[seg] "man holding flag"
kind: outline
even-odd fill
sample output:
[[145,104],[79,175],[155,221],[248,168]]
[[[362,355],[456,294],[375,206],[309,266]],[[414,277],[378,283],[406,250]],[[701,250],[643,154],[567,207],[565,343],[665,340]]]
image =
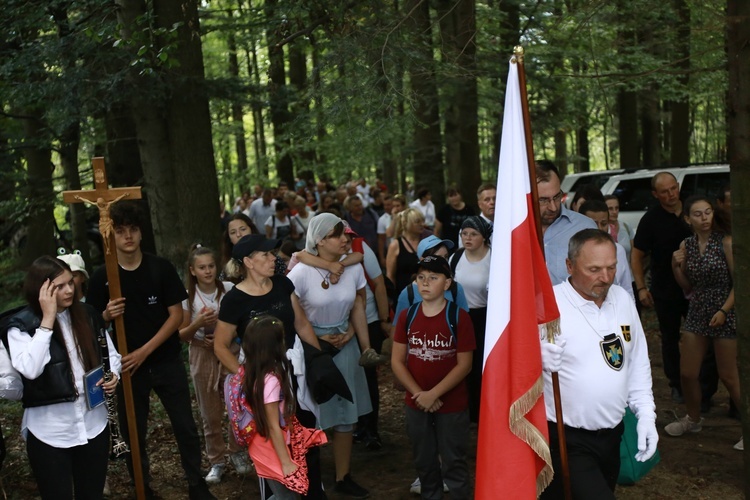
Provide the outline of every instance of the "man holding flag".
[[632,298],[623,288],[613,284],[617,263],[615,243],[606,232],[596,229],[584,229],[570,238],[566,265],[570,278],[554,287],[555,296],[560,312],[560,334],[554,345],[542,339],[542,354],[545,383],[545,397],[553,464],[556,474],[551,484],[540,497],[544,500],[564,498],[562,484],[558,474],[560,459],[550,371],[558,373],[566,436],[572,494],[574,498],[615,499],[614,491],[620,467],[620,445],[625,407],[629,406],[637,418],[638,450],[635,459],[642,462],[647,460],[655,453],[658,440],[650,364],[644,332]]
[[[530,181],[536,177],[523,69],[523,48],[517,47],[510,62],[504,112],[498,176],[496,209],[488,298],[488,311],[482,380],[481,409],[478,440],[475,497],[479,499],[500,498],[532,499],[538,497],[550,483],[553,475],[548,426],[548,414],[543,397],[550,379],[557,385],[557,373],[543,379],[540,340],[558,331],[560,318],[545,261],[541,250],[542,230],[536,184]],[[646,460],[654,452],[657,438],[653,400],[650,391],[650,369],[646,355],[648,397],[639,398],[639,444],[644,443],[638,459]],[[569,358],[559,346],[552,345],[545,358],[557,358],[557,363],[577,363],[575,356]],[[556,451],[555,480],[570,483],[567,470],[561,470],[559,456]],[[568,421],[563,417],[559,389],[555,395],[562,425]],[[636,312],[630,325],[641,330]],[[548,197],[553,204],[559,194],[559,190]],[[617,422],[621,420],[626,406],[622,404]],[[547,394],[548,401],[553,401],[551,389]]]

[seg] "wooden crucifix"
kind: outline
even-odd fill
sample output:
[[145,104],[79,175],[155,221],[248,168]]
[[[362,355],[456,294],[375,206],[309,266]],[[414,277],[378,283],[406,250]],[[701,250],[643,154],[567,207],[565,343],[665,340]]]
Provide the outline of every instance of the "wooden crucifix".
[[[64,203],[84,203],[97,206],[99,210],[99,228],[103,241],[106,271],[110,300],[122,297],[117,256],[116,252],[110,250],[115,247],[113,224],[110,215],[110,209],[111,205],[123,199],[133,200],[142,198],[140,187],[120,188],[109,188],[105,169],[104,158],[96,157],[92,159],[95,186],[95,190],[63,191],[63,199]],[[130,374],[127,370],[121,373],[130,440],[129,440],[137,498],[140,500],[145,499],[145,488],[141,465],[141,460]],[[125,357],[128,353],[123,314],[114,319],[117,342],[121,356]]]

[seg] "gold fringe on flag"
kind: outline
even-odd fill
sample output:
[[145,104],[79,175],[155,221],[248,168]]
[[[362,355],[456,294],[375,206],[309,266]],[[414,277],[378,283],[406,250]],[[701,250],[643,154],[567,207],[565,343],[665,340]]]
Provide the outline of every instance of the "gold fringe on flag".
[[[548,441],[536,426],[530,423],[525,417],[537,403],[544,393],[544,382],[541,374],[530,389],[511,405],[509,415],[509,426],[512,433],[529,445],[540,458],[544,461],[545,465],[536,478],[537,498],[552,481],[553,473],[550,450]],[[560,333],[560,323],[558,318],[547,323],[539,325],[539,333],[554,342],[554,336]]]

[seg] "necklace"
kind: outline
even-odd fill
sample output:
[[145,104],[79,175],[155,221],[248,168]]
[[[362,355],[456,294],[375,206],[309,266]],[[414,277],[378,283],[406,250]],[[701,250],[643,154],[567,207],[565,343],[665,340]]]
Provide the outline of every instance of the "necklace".
[[196,287],[196,291],[199,298],[202,303],[203,303],[204,307],[208,307],[206,300],[213,305],[215,304],[215,300],[217,295],[218,289],[213,292],[209,294],[204,294],[200,289]]
[[330,273],[330,272],[325,275],[316,267],[313,267],[323,279],[321,283],[321,287],[324,289],[328,289],[330,285],[329,281]]

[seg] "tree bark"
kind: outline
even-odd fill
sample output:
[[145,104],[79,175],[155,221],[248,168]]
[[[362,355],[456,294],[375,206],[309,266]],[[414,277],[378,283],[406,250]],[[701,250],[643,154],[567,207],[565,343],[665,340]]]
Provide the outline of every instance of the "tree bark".
[[[28,217],[25,221],[27,228],[24,247],[20,253],[19,265],[23,268],[28,268],[35,259],[43,255],[55,255],[53,208],[55,200],[55,196],[52,181],[53,166],[51,160],[51,152],[44,136],[44,128],[39,120],[32,118],[22,120],[25,140],[29,147],[23,149],[27,167],[27,183],[23,194],[29,202],[29,210]],[[22,113],[27,116],[34,116],[33,110]]]
[[198,12],[198,0],[184,0],[177,2],[170,0],[161,0],[153,2],[158,26],[167,29],[179,23],[174,53],[178,65],[169,69],[171,94],[166,107],[170,153],[180,217],[177,230],[172,234],[170,251],[177,253],[181,265],[192,243],[200,242],[213,248],[219,248],[221,231],[218,215],[219,194],[213,148],[210,113],[206,89]]
[[[81,108],[78,98],[79,92],[78,86],[74,84],[70,90],[72,100],[70,107],[73,111],[60,135],[60,144],[59,155],[64,174],[66,189],[71,190],[81,190],[81,185],[78,164],[78,149],[80,142],[80,123],[78,117],[78,112]],[[62,49],[62,63],[64,74],[72,83],[76,81],[73,75],[77,61],[77,56],[75,48],[70,37],[71,29],[68,19],[67,4],[54,4],[49,9],[57,28],[58,36]],[[72,238],[71,247],[65,251],[78,250],[84,262],[90,266],[94,264],[91,258],[87,232],[86,212],[87,206],[81,203],[69,204],[70,222]],[[101,256],[97,255],[98,261]]]
[[655,168],[662,165],[661,154],[661,135],[659,113],[659,102],[657,89],[650,87],[641,92],[638,99],[640,106],[640,118],[642,134],[642,152],[643,150],[642,166],[648,168]]
[[[137,138],[137,132],[131,107],[126,103],[114,103],[106,112],[105,119],[106,145],[106,162],[107,176],[110,183],[113,187],[144,186],[144,175]],[[141,243],[142,250],[152,253],[157,253],[151,216],[145,218],[144,225],[141,229],[143,239]],[[151,214],[148,190],[142,190],[143,202]]]
[[444,167],[442,160],[442,149],[438,94],[435,77],[429,5],[428,0],[409,0],[404,9],[411,14],[405,23],[414,43],[415,57],[411,60],[409,69],[410,83],[413,95],[413,111],[415,121],[412,146],[415,184],[417,189],[421,186],[428,188],[436,201],[445,190]]
[[[441,48],[441,63],[443,67],[440,90],[443,104],[442,116],[446,174],[448,185],[460,186],[461,180],[461,156],[460,119],[459,99],[464,90],[461,85],[463,78],[457,65],[457,57],[461,49],[458,45],[458,28],[457,24],[460,20],[457,14],[458,5],[471,0],[436,0],[435,4],[439,21]],[[443,204],[444,200],[443,193],[433,193],[433,202]]]
[[677,24],[675,28],[677,32],[675,55],[680,61],[676,67],[683,71],[676,78],[680,85],[683,98],[669,102],[669,106],[671,110],[670,135],[670,162],[674,165],[685,165],[690,163],[689,139],[690,139],[689,95],[690,47],[690,8],[685,0],[673,0],[675,10],[677,14]]
[[[733,250],[735,266],[734,286],[735,292],[735,309],[737,316],[738,354],[743,434],[750,436],[750,369],[750,312],[750,265],[750,169],[750,2],[743,0],[728,0],[727,11],[728,31],[729,105],[729,129],[730,139],[729,160],[731,169]],[[750,451],[743,452],[745,476],[750,478]],[[750,498],[750,482],[745,480],[744,487],[745,495]]]
[[265,137],[265,126],[263,116],[263,109],[261,93],[262,86],[260,80],[259,67],[257,57],[257,49],[253,43],[251,50],[245,49],[248,65],[248,72],[251,77],[257,94],[251,99],[251,105],[253,120],[253,141],[256,163],[256,175],[261,179],[267,180],[269,175],[268,165],[267,148]]
[[290,145],[287,129],[291,116],[289,112],[283,47],[275,44],[283,39],[283,29],[276,17],[277,0],[266,0],[264,7],[267,22],[266,39],[268,46],[269,70],[269,80],[268,84],[269,90],[270,112],[273,129],[277,176],[279,180],[285,181],[290,185],[294,185],[294,168],[292,158],[289,153]]
[[464,199],[472,200],[470,195],[476,192],[482,182],[479,145],[478,119],[478,96],[476,50],[476,9],[475,0],[461,0],[456,6],[455,12],[457,29],[456,38],[457,62],[459,66],[463,91],[459,95],[458,104],[459,116],[460,168],[459,187],[463,194]]
[[[233,131],[235,146],[235,150],[237,157],[237,170],[240,178],[239,187],[240,192],[248,189],[248,168],[247,149],[245,137],[244,116],[243,107],[241,103],[234,99],[231,104],[231,111],[233,126]],[[228,63],[230,76],[239,81],[239,66],[237,54],[237,46],[235,34],[230,31],[228,39],[229,58]]]
[[[638,114],[638,101],[636,92],[622,84],[617,93],[618,138],[620,157],[620,168],[634,168],[642,165],[640,161],[640,152],[638,134],[639,127]],[[625,0],[618,0],[617,7],[618,30],[617,35],[617,51],[622,61],[630,53],[636,50],[636,36],[634,31],[630,26],[630,3]],[[621,72],[626,73],[632,71],[631,64],[621,64],[619,68]]]

